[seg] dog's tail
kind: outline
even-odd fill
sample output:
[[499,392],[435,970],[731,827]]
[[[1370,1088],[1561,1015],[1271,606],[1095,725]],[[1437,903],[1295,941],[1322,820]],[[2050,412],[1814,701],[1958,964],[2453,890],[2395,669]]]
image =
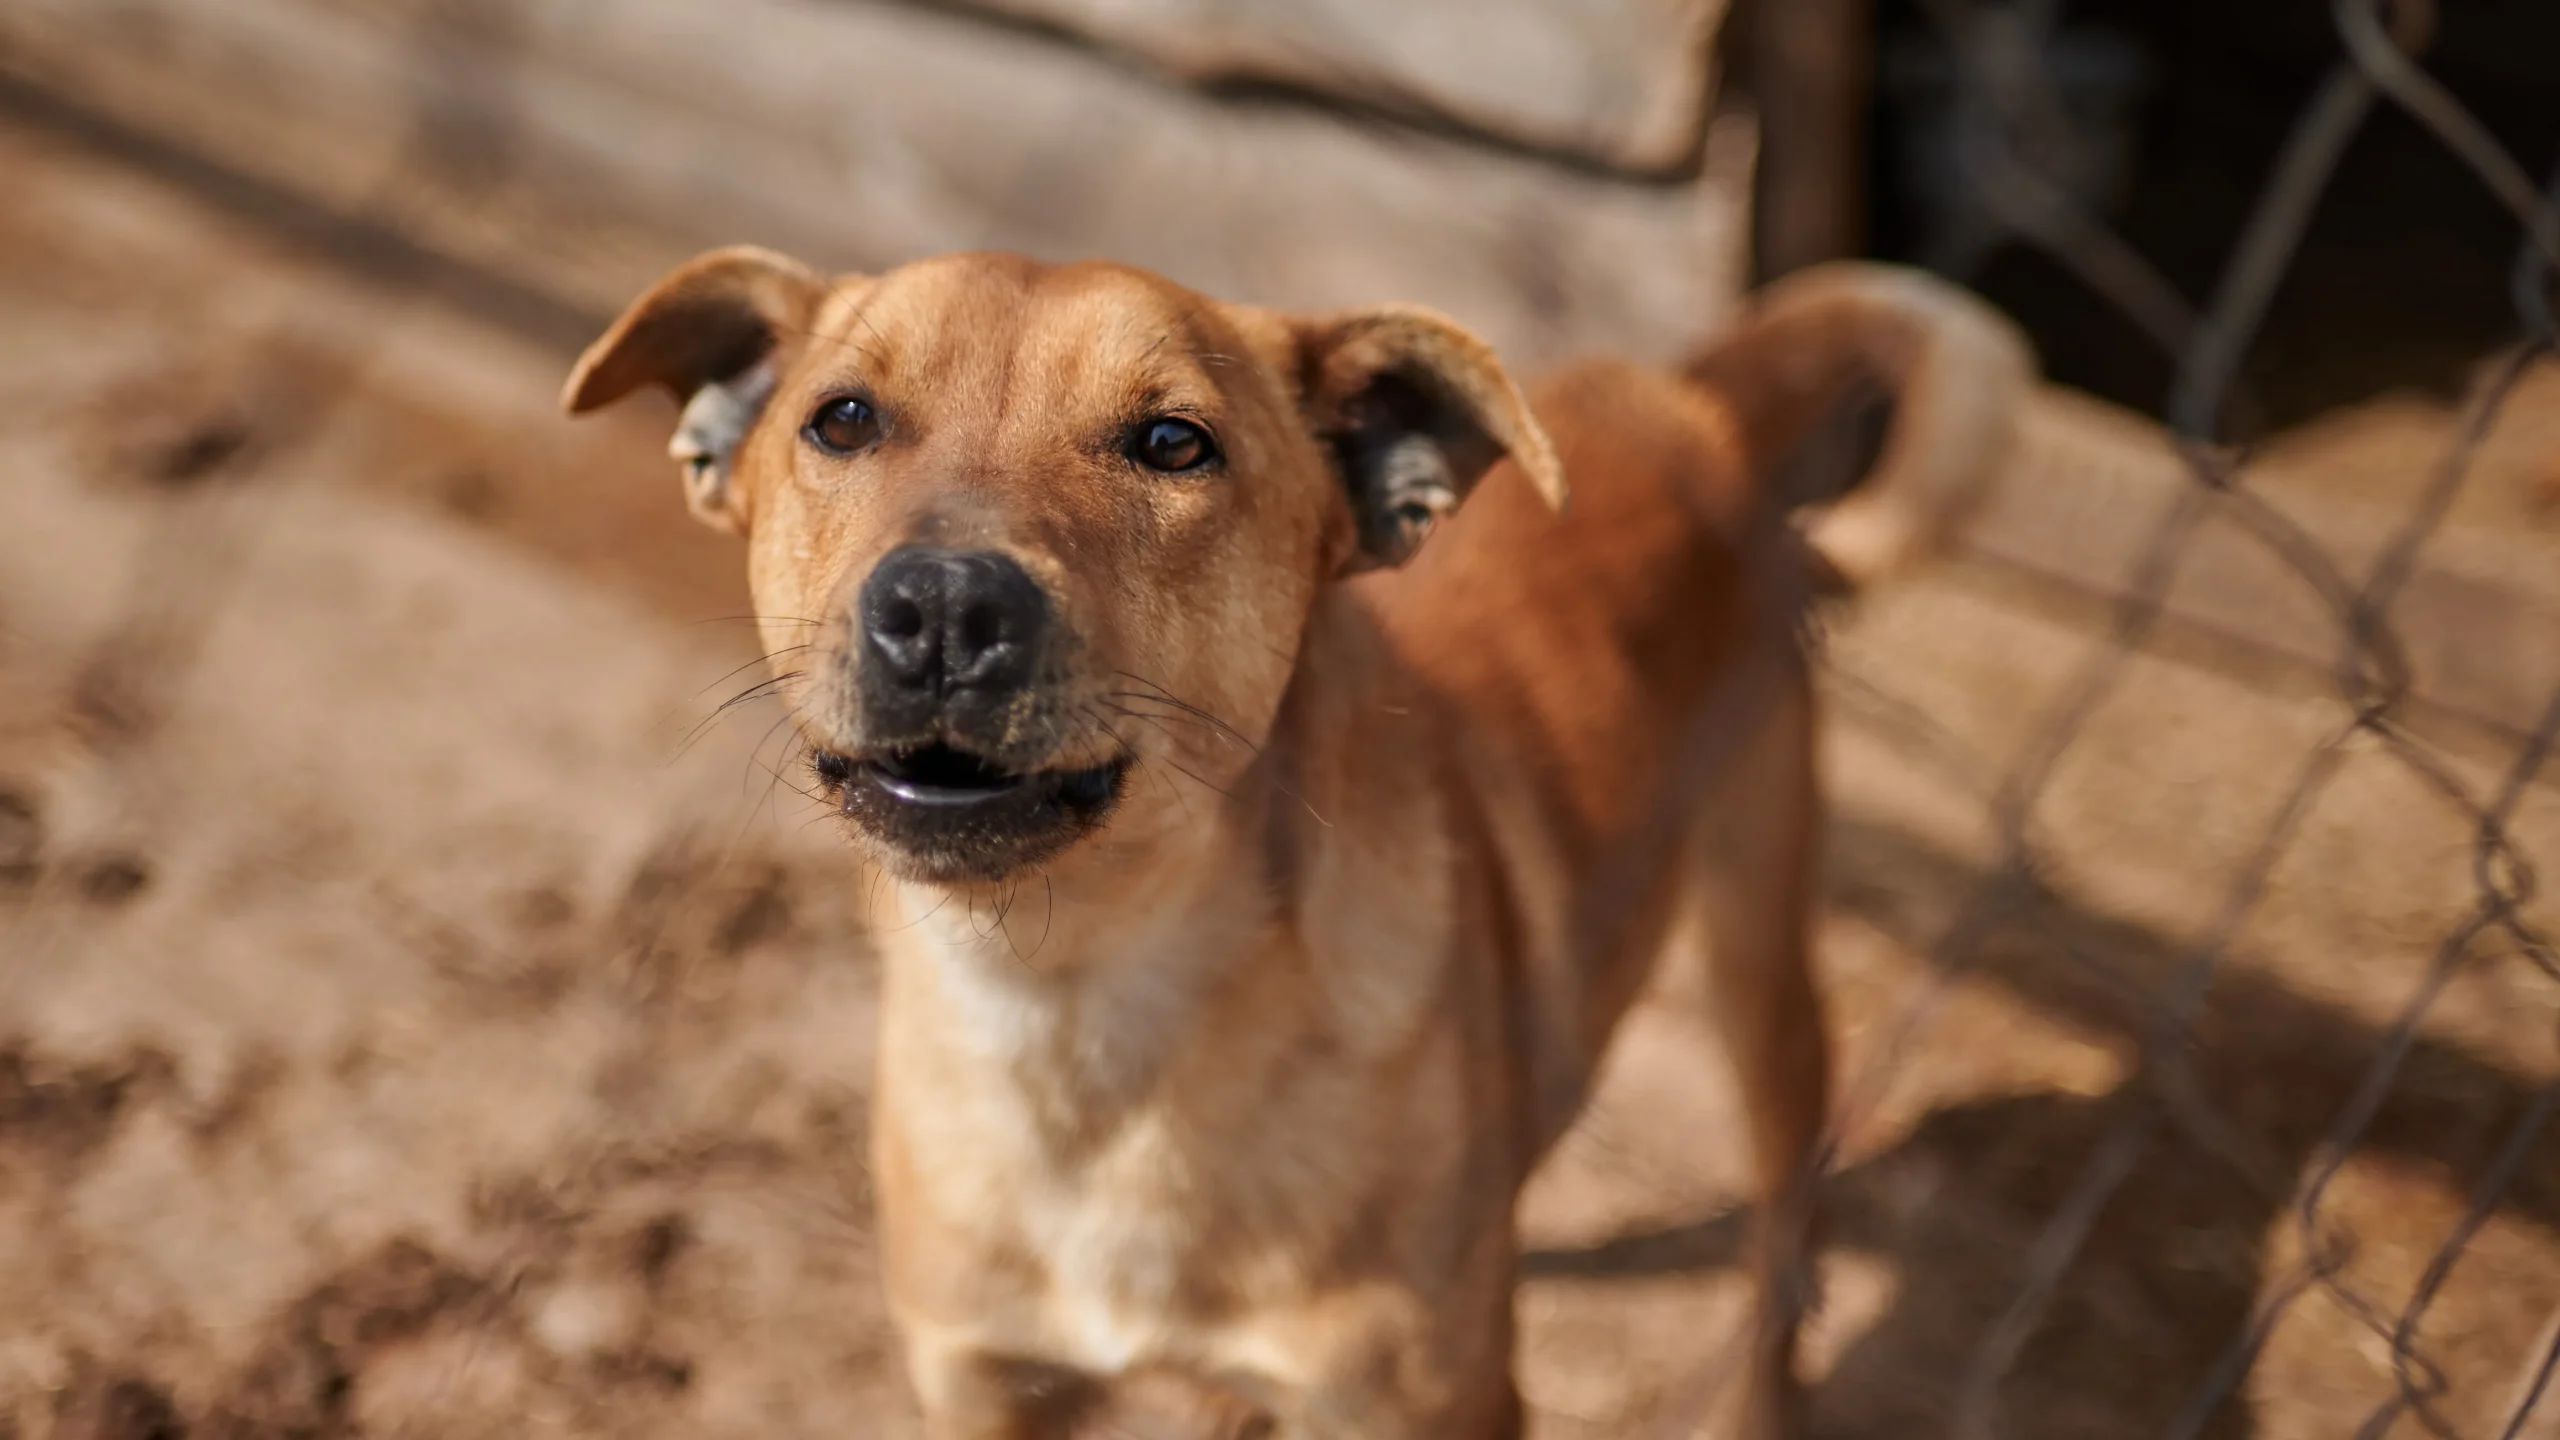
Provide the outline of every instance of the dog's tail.
[[1846,494],[1834,499],[1793,495],[1773,477],[1771,502],[1810,508],[1807,540],[1839,588],[1854,590],[1878,581],[1934,550],[1980,498],[2015,449],[2020,417],[2037,375],[2032,349],[2018,327],[1971,293],[1919,271],[1865,262],[1835,262],[1799,271],[1761,290],[1738,325],[1690,363],[1685,373],[1728,404],[1756,470],[1770,478],[1830,421],[1890,405],[1879,454]]

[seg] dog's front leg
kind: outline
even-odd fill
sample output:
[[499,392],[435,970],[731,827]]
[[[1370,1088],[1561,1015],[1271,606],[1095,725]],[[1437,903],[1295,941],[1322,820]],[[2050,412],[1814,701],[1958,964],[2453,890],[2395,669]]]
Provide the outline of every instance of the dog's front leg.
[[1100,1397],[1100,1389],[1090,1377],[1060,1366],[960,1346],[911,1343],[908,1367],[922,1411],[926,1440],[1069,1440]]
[[[1235,1388],[1177,1370],[1144,1370],[1105,1379],[1063,1367],[965,1351],[948,1355],[916,1368],[928,1440],[1201,1440],[1307,1440],[1282,1424],[1270,1409],[1268,1395],[1257,1400]],[[1344,1436],[1367,1440],[1370,1431],[1347,1431]]]

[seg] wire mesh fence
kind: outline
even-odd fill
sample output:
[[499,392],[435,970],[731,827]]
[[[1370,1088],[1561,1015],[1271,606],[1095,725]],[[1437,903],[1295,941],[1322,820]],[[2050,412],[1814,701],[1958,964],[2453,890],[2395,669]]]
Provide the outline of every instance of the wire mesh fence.
[[[2359,1287],[2346,1273],[2360,1237],[2327,1204],[2341,1168],[2358,1148],[2447,982],[2500,936],[2522,962],[2560,983],[2560,950],[2526,915],[2537,872],[2508,826],[2560,740],[2560,692],[2486,789],[2404,722],[2413,664],[2394,628],[2394,605],[2417,558],[2438,530],[2521,379],[2555,347],[2549,283],[2560,258],[2560,211],[2488,132],[2415,61],[2436,21],[2430,4],[2335,0],[2339,58],[2294,124],[2208,301],[2197,309],[2043,165],[2067,106],[2036,56],[2061,7],[2047,0],[2000,5],[1937,0],[1925,8],[1956,58],[1955,177],[1999,230],[2048,257],[2118,309],[2175,359],[2175,381],[2161,414],[2178,439],[2192,482],[2145,540],[2108,637],[2036,725],[2034,738],[1999,782],[1991,805],[2001,854],[1933,944],[1939,987],[1952,984],[2045,870],[2036,821],[2058,771],[2156,631],[2179,560],[2209,515],[2235,523],[2334,617],[2334,708],[2328,734],[2301,755],[2270,820],[2229,876],[2212,922],[2179,962],[2141,1043],[2137,1091],[2038,1222],[2011,1298],[1975,1344],[1950,1419],[1962,1437],[2025,1432],[2003,1420],[2003,1394],[2101,1215],[2170,1132],[2254,1190],[2294,1233],[2291,1271],[2265,1277],[2256,1307],[2175,1407],[2163,1436],[2231,1434],[2251,1370],[2271,1332],[2307,1294],[2325,1293],[2388,1353],[2393,1392],[2355,1427],[2356,1436],[2469,1434],[2440,1409],[2448,1378],[2418,1333],[2441,1287],[2545,1135],[2560,1088],[2536,1089],[2473,1182],[2467,1209],[2426,1260],[2416,1291],[2397,1303]],[[2358,572],[2250,490],[2241,474],[2246,451],[2222,438],[2248,411],[2241,364],[2351,139],[2378,105],[2396,106],[2417,121],[2513,215],[2521,237],[2513,265],[2512,302],[2519,339],[2473,383],[2456,437],[2379,556]],[[2202,1003],[2314,806],[2360,746],[2385,755],[2467,817],[2475,904],[2434,946],[2424,975],[2306,1160],[2290,1165],[2249,1137],[2197,1074],[2190,1047]],[[2500,1440],[2545,1432],[2560,1349],[2559,1315],[2501,1405]],[[1922,995],[1848,1103],[1853,1112],[1926,1032],[1938,995]]]

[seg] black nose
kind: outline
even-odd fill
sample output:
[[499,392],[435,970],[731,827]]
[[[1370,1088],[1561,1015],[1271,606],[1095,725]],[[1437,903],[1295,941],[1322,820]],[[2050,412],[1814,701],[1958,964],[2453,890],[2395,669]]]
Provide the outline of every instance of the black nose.
[[1030,678],[1049,615],[1043,591],[1014,560],[999,554],[907,546],[882,559],[863,586],[858,603],[859,619],[876,675],[886,684],[914,695],[941,698],[963,689],[994,695],[1016,691]]

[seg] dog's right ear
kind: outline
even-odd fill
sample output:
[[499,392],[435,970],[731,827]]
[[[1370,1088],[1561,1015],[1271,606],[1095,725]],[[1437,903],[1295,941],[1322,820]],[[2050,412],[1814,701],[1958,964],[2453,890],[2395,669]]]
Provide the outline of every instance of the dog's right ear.
[[696,516],[716,528],[738,533],[745,521],[729,484],[732,461],[779,379],[781,354],[807,331],[830,286],[827,278],[787,256],[755,247],[740,246],[711,251],[684,264],[651,287],[578,359],[563,390],[562,405],[573,416],[604,406],[645,385],[660,385],[684,407],[668,451],[684,469],[687,503]]

